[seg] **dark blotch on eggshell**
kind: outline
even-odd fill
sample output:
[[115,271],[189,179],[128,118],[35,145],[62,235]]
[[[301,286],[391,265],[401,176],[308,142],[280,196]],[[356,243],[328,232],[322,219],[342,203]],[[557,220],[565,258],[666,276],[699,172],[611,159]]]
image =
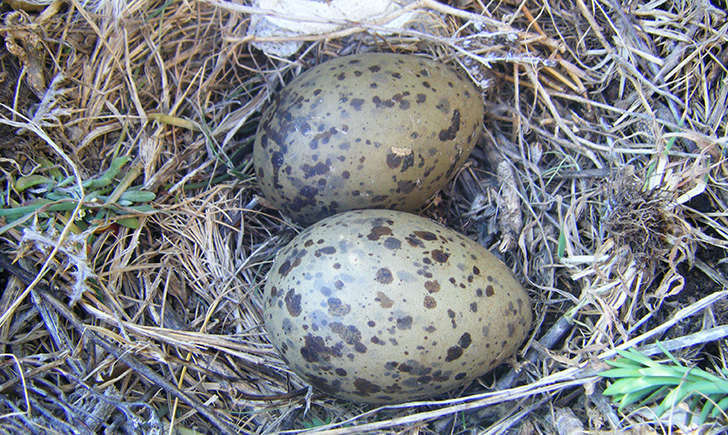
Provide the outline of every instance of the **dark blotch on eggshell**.
[[301,347],[300,352],[305,361],[312,363],[320,361],[329,361],[332,356],[341,357],[341,347],[336,348],[332,347],[327,347],[322,337],[313,335],[310,333],[304,337],[305,346]]
[[393,279],[393,277],[391,271],[387,268],[381,268],[377,271],[375,280],[381,284],[388,284],[392,283]]
[[342,303],[340,299],[332,297],[328,299],[328,311],[330,315],[340,317],[338,316],[343,316],[349,313],[351,309],[350,305]]
[[389,237],[384,241],[383,245],[388,249],[399,249],[401,246],[401,242],[400,240],[393,237]]
[[301,311],[301,295],[294,293],[296,292],[292,289],[286,293],[285,299],[286,305],[288,312],[292,317],[296,317],[300,315]]
[[464,349],[465,349],[469,346],[471,342],[471,338],[469,333],[464,333],[460,338],[458,342],[458,345]]
[[463,351],[463,349],[459,346],[453,346],[449,348],[448,348],[446,357],[445,361],[449,362],[457,359],[462,355]]
[[433,293],[437,292],[440,290],[440,286],[437,280],[427,280],[429,281],[425,281],[424,286],[427,290],[428,292]]
[[432,309],[436,307],[437,305],[436,301],[433,297],[428,295],[429,296],[425,296],[424,301],[424,306],[429,309]]
[[372,383],[372,382],[362,378],[357,378],[354,382],[357,392],[364,396],[368,396],[368,395],[377,393],[381,391],[381,387],[376,384]]
[[417,237],[421,239],[426,241],[430,241],[437,240],[437,235],[431,232],[427,231],[414,231],[413,234]]
[[436,249],[431,252],[431,254],[433,259],[439,263],[446,263],[449,257],[449,254],[442,251],[443,250]]
[[413,320],[411,316],[404,316],[404,317],[397,319],[397,328],[400,329],[411,329],[412,322]]
[[460,113],[457,109],[453,111],[451,125],[446,129],[440,131],[438,136],[441,141],[448,141],[454,139],[457,135],[458,130],[459,132],[460,126]]
[[372,228],[370,232],[367,236],[368,239],[374,241],[379,240],[380,237],[385,236],[390,236],[392,233],[391,229],[387,227],[383,226],[376,226]]
[[[300,74],[272,98],[260,121],[254,145],[253,160],[260,189],[268,202],[300,223],[309,224],[322,218],[345,210],[380,207],[411,211],[417,209],[448,183],[467,158],[480,137],[484,110],[481,93],[467,77],[450,66],[419,56],[385,53],[371,53],[334,58]],[[421,71],[428,71],[427,81],[422,79]],[[366,186],[366,195],[361,194],[362,186]]]
[[305,229],[278,253],[269,273],[263,293],[263,317],[270,340],[288,366],[317,389],[343,399],[373,403],[391,403],[435,397],[470,382],[515,353],[528,332],[532,318],[528,296],[507,267],[481,246],[465,237],[430,220],[403,212],[388,210],[359,210],[339,214],[325,219]]

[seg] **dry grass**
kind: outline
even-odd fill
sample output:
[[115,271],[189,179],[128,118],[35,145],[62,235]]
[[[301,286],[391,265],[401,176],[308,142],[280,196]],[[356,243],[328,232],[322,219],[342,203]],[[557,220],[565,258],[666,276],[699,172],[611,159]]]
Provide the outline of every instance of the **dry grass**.
[[[187,430],[265,433],[313,428],[331,433],[361,431],[445,433],[523,431],[553,432],[572,424],[579,430],[610,430],[650,426],[661,432],[680,422],[660,423],[648,413],[620,413],[601,394],[605,382],[595,375],[618,349],[632,347],[654,354],[657,339],[689,363],[716,372],[728,366],[726,290],[728,278],[728,165],[728,22],[722,1],[666,1],[621,3],[613,0],[459,1],[450,6],[428,0],[412,3],[438,21],[384,37],[373,36],[376,26],[351,24],[337,33],[307,38],[297,58],[267,58],[243,35],[256,8],[215,1],[143,0],[103,3],[96,9],[73,0],[52,2],[42,13],[17,12],[2,4],[0,67],[0,164],[3,174],[0,227],[0,341],[0,428],[6,432],[65,432]],[[421,212],[473,237],[501,256],[531,292],[537,319],[531,336],[511,364],[442,400],[373,409],[329,398],[309,389],[277,356],[260,327],[260,287],[273,256],[299,230],[257,197],[250,157],[258,114],[268,96],[302,70],[337,54],[365,50],[415,52],[460,65],[482,86],[487,105],[486,137],[456,181]]]

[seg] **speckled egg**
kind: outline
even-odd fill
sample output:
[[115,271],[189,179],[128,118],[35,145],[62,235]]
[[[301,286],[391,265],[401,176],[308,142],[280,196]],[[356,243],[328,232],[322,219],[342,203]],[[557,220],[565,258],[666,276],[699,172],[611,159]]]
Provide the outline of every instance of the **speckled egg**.
[[510,270],[483,247],[460,234],[428,219],[404,212],[388,210],[355,210],[329,217],[305,229],[277,255],[264,288],[264,323],[270,339],[290,368],[320,390],[347,400],[375,403],[395,403],[434,396],[465,384],[482,375],[516,352],[527,334],[532,320],[529,298]]
[[484,110],[481,94],[468,78],[447,65],[420,56],[385,53],[374,53],[340,57],[321,64],[300,75],[275,96],[261,119],[254,146],[254,163],[260,189],[269,203],[300,223],[308,224],[335,213],[352,209],[383,208],[413,211],[420,207],[436,192],[444,187],[466,160],[481,134]]

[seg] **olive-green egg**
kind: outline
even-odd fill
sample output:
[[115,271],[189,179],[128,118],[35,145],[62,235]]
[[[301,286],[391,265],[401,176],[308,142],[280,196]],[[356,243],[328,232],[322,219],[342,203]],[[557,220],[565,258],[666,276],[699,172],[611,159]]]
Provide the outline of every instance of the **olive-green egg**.
[[254,163],[260,189],[269,203],[300,223],[308,224],[330,215],[351,209],[382,208],[414,211],[451,180],[467,158],[481,135],[484,110],[482,96],[471,80],[447,65],[420,56],[385,53],[374,53],[339,57],[321,64],[301,74],[275,95],[260,121],[254,147]]
[[489,371],[518,350],[530,328],[532,317],[528,295],[506,266],[480,245],[466,237],[433,221],[406,212],[387,210],[355,210],[329,217],[307,228],[278,253],[264,286],[263,319],[269,338],[290,368],[316,388],[339,398],[368,403],[396,403],[436,396],[468,383]]

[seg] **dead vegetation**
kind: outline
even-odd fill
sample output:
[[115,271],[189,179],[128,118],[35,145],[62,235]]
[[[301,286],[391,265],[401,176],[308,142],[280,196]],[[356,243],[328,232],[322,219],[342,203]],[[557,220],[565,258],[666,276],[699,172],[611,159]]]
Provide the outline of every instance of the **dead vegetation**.
[[[4,432],[155,432],[185,430],[268,433],[287,430],[388,431],[439,433],[627,429],[692,430],[685,418],[659,420],[648,408],[619,412],[602,393],[606,382],[596,375],[617,349],[632,348],[659,355],[658,341],[689,364],[717,373],[728,368],[726,293],[728,285],[728,167],[725,160],[728,143],[728,22],[724,1],[676,1],[550,0],[546,2],[415,1],[407,8],[427,12],[425,23],[382,36],[377,25],[354,23],[322,36],[268,38],[273,41],[302,40],[302,48],[290,59],[263,55],[245,32],[253,16],[269,13],[245,4],[212,1],[144,0],[90,4],[59,0],[34,13],[2,6],[0,65],[0,168],[3,174],[0,227],[0,346],[0,426]],[[486,137],[451,187],[436,197],[420,212],[471,236],[501,256],[531,292],[537,321],[518,357],[475,384],[440,400],[373,409],[334,400],[309,389],[277,356],[260,327],[260,287],[273,256],[299,229],[257,197],[250,156],[259,111],[269,96],[299,72],[331,56],[367,50],[412,52],[460,65],[482,87],[487,106]],[[716,430],[727,423],[724,414],[701,429]]]

